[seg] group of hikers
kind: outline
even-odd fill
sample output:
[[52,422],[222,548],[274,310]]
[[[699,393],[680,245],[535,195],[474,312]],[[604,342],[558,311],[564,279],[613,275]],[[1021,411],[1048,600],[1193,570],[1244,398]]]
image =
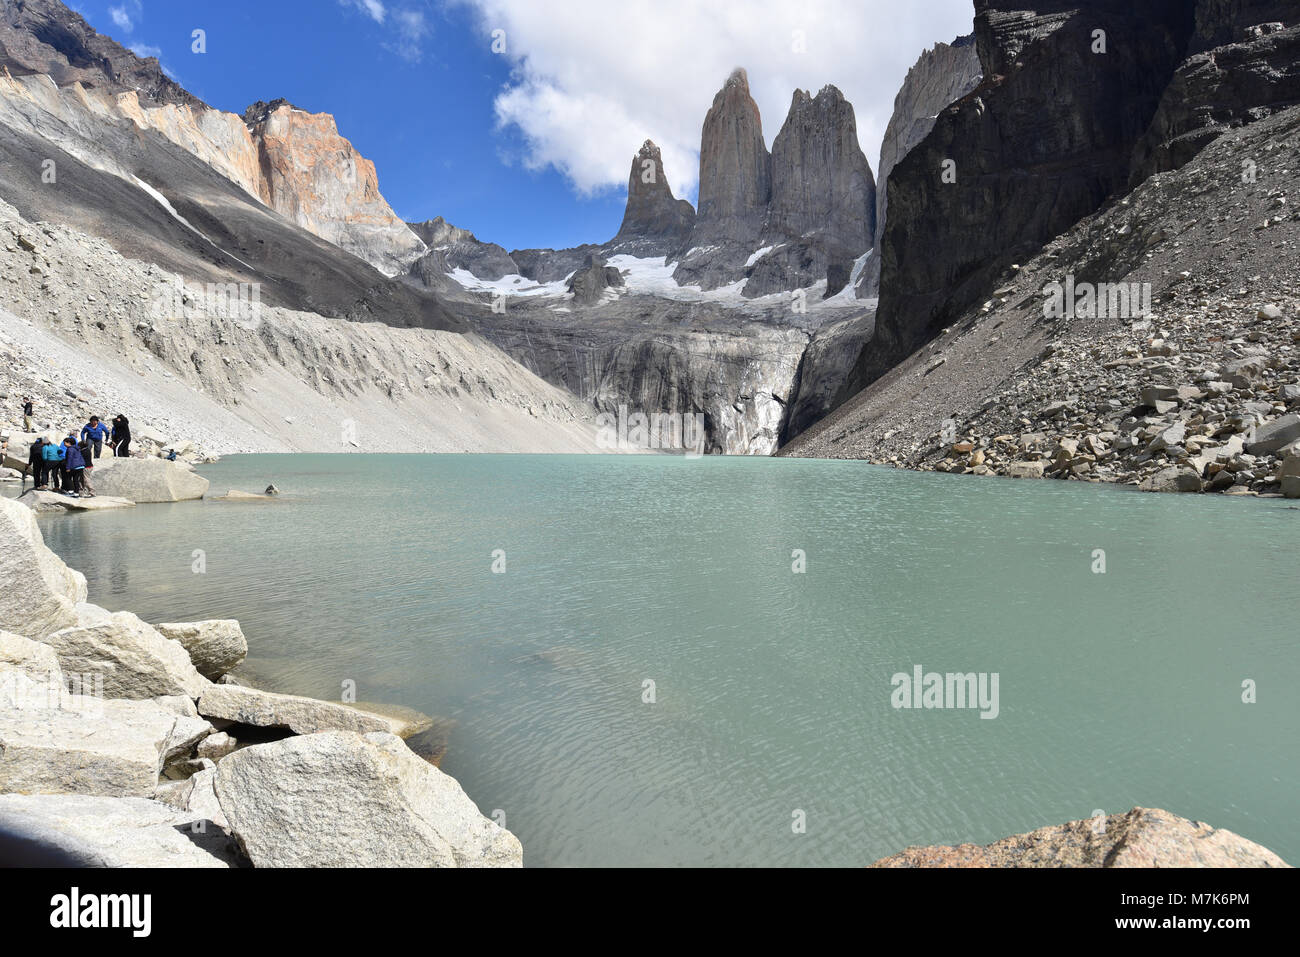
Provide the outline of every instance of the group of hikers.
[[[93,414],[79,432],[71,432],[60,442],[49,442],[38,436],[30,447],[27,466],[23,470],[24,485],[28,471],[32,473],[35,489],[56,491],[74,498],[95,496],[91,480],[95,461],[101,458],[106,447],[116,458],[130,456],[131,433],[127,417],[120,414],[112,419],[111,429]],[[33,404],[31,399],[24,399],[23,410],[25,431],[33,432]]]

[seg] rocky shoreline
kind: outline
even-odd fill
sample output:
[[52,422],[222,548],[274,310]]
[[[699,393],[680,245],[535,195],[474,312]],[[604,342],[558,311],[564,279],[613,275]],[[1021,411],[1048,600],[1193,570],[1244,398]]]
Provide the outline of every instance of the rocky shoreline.
[[1281,868],[1290,866],[1273,852],[1233,833],[1173,815],[1166,810],[1137,807],[1126,813],[1075,821],[1005,838],[985,846],[972,845],[913,847],[873,863],[872,868],[1079,868],[1154,868],[1177,867],[1231,868]]
[[245,687],[229,675],[247,654],[247,641],[236,620],[148,624],[130,612],[112,613],[88,601],[86,579],[46,547],[33,511],[18,500],[0,499],[0,829],[37,864],[126,867],[522,866],[522,845],[513,834],[483,815],[457,782],[406,743],[432,726],[433,719],[401,707],[330,702]]

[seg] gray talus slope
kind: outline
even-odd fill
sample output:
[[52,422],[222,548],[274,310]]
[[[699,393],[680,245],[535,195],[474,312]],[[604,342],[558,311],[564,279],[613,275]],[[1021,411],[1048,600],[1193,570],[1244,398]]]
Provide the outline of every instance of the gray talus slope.
[[12,77],[48,76],[78,108],[129,120],[141,129],[152,130],[192,154],[251,195],[304,228],[367,261],[386,275],[402,273],[425,250],[422,244],[380,195],[375,167],[338,133],[333,116],[300,111],[282,100],[254,104],[243,117],[210,107],[166,75],[156,58],[141,58],[109,37],[97,33],[79,14],[57,0],[8,0],[0,11],[0,67]]
[[[74,90],[57,90],[47,76],[0,81],[0,196],[30,220],[65,223],[108,240],[126,256],[162,265],[194,282],[257,282],[264,302],[349,319],[384,321],[391,325],[449,329],[464,327],[435,297],[386,278],[373,267],[278,215],[204,160],[153,129],[140,129],[131,119],[91,108],[92,95]],[[54,181],[47,181],[46,161],[54,161]]]
[[[1006,275],[988,302],[959,314],[943,332],[781,451],[789,455],[868,459],[914,467],[1139,483],[1168,468],[1191,472],[1184,485],[1240,492],[1275,492],[1282,483],[1286,443],[1300,436],[1300,367],[1296,344],[1300,326],[1300,217],[1290,195],[1300,162],[1300,107],[1223,135],[1179,171],[1159,174],[1052,242],[1019,269]],[[1047,318],[1044,289],[1073,277],[1077,288],[1104,283],[1129,295],[1131,306],[1124,315]],[[1149,284],[1151,316],[1135,315],[1143,284]],[[1254,180],[1242,175],[1242,157],[1257,158]]]
[[195,439],[209,451],[588,451],[595,448],[593,413],[561,390],[542,381],[477,336],[444,331],[350,322],[263,304],[257,314],[231,313],[225,301],[205,300],[196,289],[172,303],[159,293],[175,289],[176,274],[120,256],[107,242],[64,227],[32,223],[0,203],[0,390],[37,398],[37,424],[70,428],[91,413],[125,412],[137,428],[147,424],[172,436]]

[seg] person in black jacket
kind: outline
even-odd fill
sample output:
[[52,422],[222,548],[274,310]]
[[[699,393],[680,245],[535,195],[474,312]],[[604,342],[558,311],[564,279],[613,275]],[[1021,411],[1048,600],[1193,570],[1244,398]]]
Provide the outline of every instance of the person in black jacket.
[[131,434],[128,420],[124,414],[118,414],[112,421],[111,444],[116,457],[126,457],[130,455]]
[[77,448],[80,452],[84,463],[84,468],[81,472],[79,487],[83,497],[89,498],[95,496],[92,480],[95,459],[92,454],[94,450],[95,444],[90,438],[83,438],[77,444]]
[[42,456],[42,447],[45,441],[38,436],[30,445],[27,468],[23,471],[23,484],[25,485],[27,471],[31,470],[35,489],[42,489],[45,484],[45,474],[46,470]]

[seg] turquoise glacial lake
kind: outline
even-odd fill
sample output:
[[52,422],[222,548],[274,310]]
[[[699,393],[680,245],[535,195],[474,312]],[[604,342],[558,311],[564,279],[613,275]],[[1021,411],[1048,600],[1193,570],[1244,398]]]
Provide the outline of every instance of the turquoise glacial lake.
[[[215,494],[278,485],[284,496],[266,505],[201,501],[90,515],[41,517],[48,544],[88,577],[92,601],[155,621],[237,617],[251,643],[245,674],[262,688],[338,700],[350,681],[360,700],[400,703],[444,719],[448,749],[442,764],[487,814],[498,812],[523,842],[527,865],[862,865],[913,844],[985,842],[1046,825],[1149,805],[1236,831],[1300,865],[1300,651],[1297,647],[1300,510],[1282,500],[1153,495],[1094,485],[917,474],[856,463],[735,457],[414,455],[235,456],[203,469]],[[931,672],[999,676],[996,718],[975,707],[898,708],[893,675]]]

